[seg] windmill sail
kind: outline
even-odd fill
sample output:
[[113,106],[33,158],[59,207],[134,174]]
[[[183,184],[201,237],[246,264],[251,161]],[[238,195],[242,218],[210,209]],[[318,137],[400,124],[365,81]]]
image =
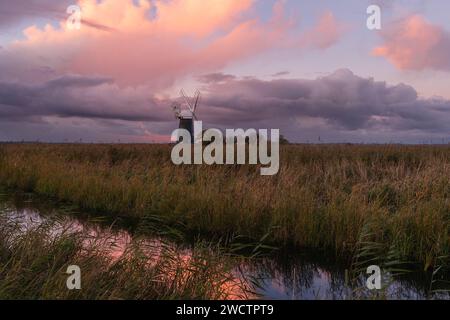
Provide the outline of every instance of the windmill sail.
[[172,107],[176,118],[179,119],[179,128],[187,130],[190,134],[191,138],[191,143],[194,143],[194,119],[197,120],[196,114],[195,113],[201,99],[201,94],[199,90],[196,90],[194,98],[188,97],[183,89],[181,89],[180,92],[182,98],[187,106],[187,110],[186,107],[183,111],[180,106],[176,105]]

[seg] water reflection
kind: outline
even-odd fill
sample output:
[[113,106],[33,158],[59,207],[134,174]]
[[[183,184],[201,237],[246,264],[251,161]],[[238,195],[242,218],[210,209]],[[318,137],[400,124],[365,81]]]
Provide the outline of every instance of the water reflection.
[[251,266],[253,274],[257,274],[262,281],[261,293],[266,297],[277,299],[343,299],[348,298],[351,291],[350,287],[345,284],[345,274],[344,269],[339,270],[327,269],[314,262],[309,261],[303,255],[294,256],[289,255],[282,257],[264,259],[256,265]]
[[[285,252],[279,252],[275,255],[254,260],[243,259],[238,262],[229,276],[230,280],[219,284],[227,295],[232,298],[297,299],[349,299],[354,298],[354,290],[346,282],[345,267],[332,260],[327,260],[325,255],[314,255],[294,249]],[[22,230],[40,225],[48,221],[56,222],[51,232],[55,234],[69,230],[73,232],[82,231],[87,235],[85,241],[87,247],[94,247],[103,252],[107,252],[112,259],[117,259],[124,255],[130,244],[136,239],[134,222],[117,217],[101,218],[97,216],[93,217],[79,212],[75,216],[73,208],[61,206],[56,207],[47,201],[41,201],[31,196],[21,196],[2,195],[0,199],[0,213],[9,220],[13,220],[20,225]],[[423,272],[393,281],[382,298],[401,299],[426,299],[430,280]],[[160,236],[154,235],[147,235],[143,237],[139,235],[139,245],[151,258],[149,263],[156,263],[162,251],[163,246],[171,246],[171,253],[177,256],[177,261],[184,261],[187,270],[193,256],[188,243],[187,245],[172,244]],[[448,300],[449,294],[443,293],[434,297]],[[243,286],[255,294],[250,294],[242,291]],[[365,279],[361,278],[361,286]]]

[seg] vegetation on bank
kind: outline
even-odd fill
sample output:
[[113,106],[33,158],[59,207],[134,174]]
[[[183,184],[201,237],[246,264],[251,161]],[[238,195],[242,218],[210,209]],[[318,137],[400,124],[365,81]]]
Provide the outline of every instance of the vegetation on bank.
[[[47,222],[24,230],[24,226],[0,215],[0,299],[81,299],[85,300],[134,299],[246,299],[251,294],[245,280],[233,271],[236,257],[224,253],[219,246],[197,242],[186,255],[171,244],[160,241],[150,243],[137,239],[122,248],[111,239],[106,239],[81,231],[74,232],[67,226],[61,226],[54,222]],[[70,274],[66,272],[71,265],[79,266],[81,273],[81,290],[69,290],[67,284]]]
[[371,241],[395,247],[401,256],[421,262],[426,269],[433,265],[437,257],[450,255],[450,146],[344,145],[286,145],[281,147],[279,174],[272,176],[261,176],[259,166],[209,166],[205,165],[175,166],[170,161],[170,145],[62,145],[40,144],[0,144],[0,185],[12,189],[28,191],[74,203],[83,209],[105,213],[129,215],[138,218],[160,216],[167,220],[183,224],[188,230],[219,236],[234,234],[257,239],[270,232],[268,240],[281,244],[291,244],[312,248],[333,250],[338,254],[355,253],[362,230],[370,227]]

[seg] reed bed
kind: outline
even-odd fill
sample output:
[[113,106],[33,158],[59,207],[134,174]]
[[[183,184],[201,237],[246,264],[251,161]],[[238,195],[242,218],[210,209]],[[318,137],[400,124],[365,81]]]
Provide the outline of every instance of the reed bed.
[[[81,231],[75,232],[68,226],[63,226],[55,222],[47,222],[31,227],[26,227],[0,216],[0,299],[62,299],[105,300],[130,299],[136,300],[149,299],[248,299],[251,287],[234,270],[236,257],[225,253],[220,246],[197,241],[188,253],[175,247],[171,243],[160,242],[150,243],[137,239],[130,243],[118,254],[114,239],[107,239]],[[74,265],[80,268],[81,289],[68,290],[67,282],[70,275],[67,268]]]
[[267,240],[281,246],[292,245],[321,250],[332,250],[338,255],[354,254],[362,231],[370,224],[371,241],[395,247],[401,256],[422,263],[425,270],[433,266],[438,257],[450,255],[450,146],[350,145],[281,145],[280,172],[274,176],[261,176],[258,166],[225,165],[221,166],[193,165],[174,166],[170,160],[170,145],[4,144],[0,147],[0,185],[9,189],[27,191],[73,203],[85,210],[132,216],[138,219],[155,216],[183,225],[190,231],[212,236],[237,235],[257,239],[269,233]]

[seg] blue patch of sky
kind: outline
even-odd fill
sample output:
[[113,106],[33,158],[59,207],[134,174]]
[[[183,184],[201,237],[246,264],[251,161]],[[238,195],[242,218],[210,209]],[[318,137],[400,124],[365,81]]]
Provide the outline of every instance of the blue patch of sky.
[[[286,13],[300,17],[300,22],[296,29],[297,32],[303,32],[315,24],[320,16],[325,12],[331,11],[338,21],[346,25],[347,30],[335,45],[325,50],[286,49],[276,49],[230,65],[223,71],[241,76],[254,76],[259,78],[270,79],[272,74],[285,70],[291,72],[283,77],[315,78],[342,68],[348,68],[358,75],[365,77],[373,77],[377,80],[386,81],[393,84],[403,82],[421,85],[421,81],[416,76],[398,70],[384,58],[374,57],[371,53],[374,48],[383,42],[377,31],[369,31],[366,26],[367,16],[366,9],[371,4],[380,4],[382,11],[382,23],[386,24],[393,20],[415,13],[423,14],[430,22],[443,26],[449,26],[448,14],[450,10],[450,1],[442,0],[431,0],[427,1],[415,0],[399,0],[395,1],[383,0],[354,0],[336,1],[332,0],[314,1],[291,1],[286,2]],[[263,1],[265,5],[260,5],[266,17],[270,17],[273,1]],[[427,90],[426,95],[432,94],[432,90]],[[441,95],[442,90],[438,90]]]

